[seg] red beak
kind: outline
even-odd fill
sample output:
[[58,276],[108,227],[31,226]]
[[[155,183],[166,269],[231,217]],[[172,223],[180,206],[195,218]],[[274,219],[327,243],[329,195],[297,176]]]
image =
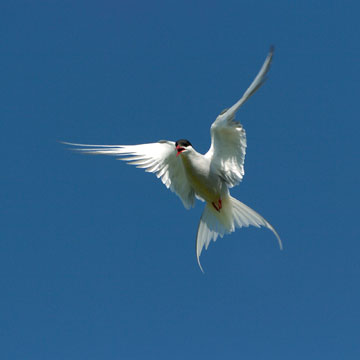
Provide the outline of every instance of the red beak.
[[176,156],[179,156],[177,155],[182,154],[180,153],[186,149],[184,148],[179,145],[176,147],[177,152]]

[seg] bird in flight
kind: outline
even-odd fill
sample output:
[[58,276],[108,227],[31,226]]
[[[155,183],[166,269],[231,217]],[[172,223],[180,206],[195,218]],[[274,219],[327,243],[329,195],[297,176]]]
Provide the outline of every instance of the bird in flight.
[[246,134],[242,125],[234,119],[236,112],[264,83],[271,64],[274,50],[272,46],[265,61],[256,77],[240,99],[231,107],[222,111],[211,126],[211,146],[207,153],[203,155],[196,151],[189,140],[183,139],[175,141],[161,140],[157,142],[137,145],[96,145],[64,143],[75,147],[82,152],[92,154],[114,155],[127,162],[154,174],[172,191],[180,198],[185,208],[189,209],[194,206],[196,198],[205,202],[205,207],[199,223],[196,240],[196,255],[201,271],[203,271],[200,261],[200,256],[203,248],[207,249],[211,241],[235,231],[235,228],[247,227],[251,225],[258,227],[264,226],[272,231],[277,239],[281,250],[283,245],[278,234],[271,224],[259,214],[241,202],[230,195],[229,189],[240,183],[244,175],[244,164],[246,149]]

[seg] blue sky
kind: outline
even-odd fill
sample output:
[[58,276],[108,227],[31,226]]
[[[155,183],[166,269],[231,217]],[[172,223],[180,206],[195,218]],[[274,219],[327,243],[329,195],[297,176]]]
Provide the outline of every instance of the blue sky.
[[[359,359],[360,246],[358,225],[359,181],[359,98],[360,64],[358,1],[310,1],[180,1],[14,1],[0,4],[1,85],[0,130],[2,153],[0,224],[0,354],[2,359],[220,359]],[[244,181],[231,194],[259,212],[273,224],[284,242],[284,251],[279,251],[275,238],[268,229],[241,229],[211,245],[201,258],[205,276],[197,266],[195,252],[196,229],[204,205],[200,203],[190,211],[152,175],[108,157],[83,156],[66,150],[60,141],[102,144],[128,144],[188,138],[199,152],[206,152],[210,144],[209,127],[220,111],[237,101],[261,67],[271,43],[277,48],[267,84],[237,113],[247,132],[248,142]]]

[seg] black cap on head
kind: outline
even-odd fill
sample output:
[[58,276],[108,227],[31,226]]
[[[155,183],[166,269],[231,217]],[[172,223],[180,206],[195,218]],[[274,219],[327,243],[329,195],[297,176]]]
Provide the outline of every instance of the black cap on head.
[[175,144],[175,146],[181,146],[183,147],[192,146],[192,145],[188,140],[184,139],[179,139],[181,140],[177,140]]

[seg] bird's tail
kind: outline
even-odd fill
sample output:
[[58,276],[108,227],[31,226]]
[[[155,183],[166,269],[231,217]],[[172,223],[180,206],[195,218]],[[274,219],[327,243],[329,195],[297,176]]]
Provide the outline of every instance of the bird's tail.
[[259,214],[241,202],[229,195],[228,195],[222,199],[222,207],[220,211],[216,210],[213,204],[207,202],[199,224],[196,243],[196,250],[197,260],[201,270],[203,271],[199,260],[203,247],[207,249],[212,239],[215,242],[218,236],[223,237],[225,234],[234,232],[236,228],[247,227],[251,225],[258,227],[264,226],[271,230],[277,238],[280,249],[282,249],[282,243],[280,238],[275,229]]

